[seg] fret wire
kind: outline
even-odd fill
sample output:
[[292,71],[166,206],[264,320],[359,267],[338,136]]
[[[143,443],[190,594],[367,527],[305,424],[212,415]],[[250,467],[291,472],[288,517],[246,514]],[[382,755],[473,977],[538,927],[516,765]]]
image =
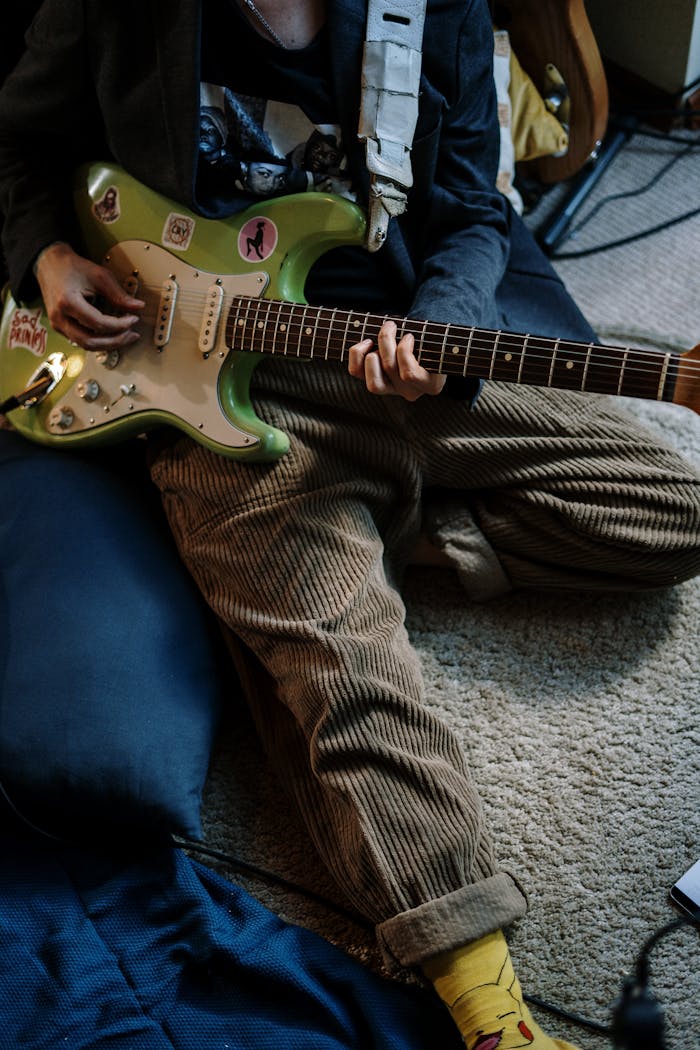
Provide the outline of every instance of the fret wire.
[[[255,299],[255,315],[254,320],[253,343],[254,350],[257,346],[255,340],[260,332],[260,336],[259,345],[262,346],[265,329],[264,322],[260,322],[260,312],[261,306],[265,300]],[[260,349],[258,352],[262,352]]]
[[[700,373],[700,362],[683,360],[685,355],[680,352],[662,352],[641,348],[635,348],[636,361],[630,361],[630,349],[601,343],[598,348],[611,358],[622,355],[625,375],[659,377],[658,389],[663,395],[663,388],[668,379],[670,363],[676,361],[685,374],[691,377]],[[257,304],[256,317],[261,300],[231,295],[230,300],[233,311],[232,322],[229,326],[232,345],[235,333],[241,328],[244,338],[251,318],[253,302]],[[524,341],[517,333],[501,333],[498,347],[515,346],[521,353],[521,367],[523,363],[524,352],[531,355],[531,348],[538,345],[548,351],[552,341],[547,337],[526,336]],[[560,340],[568,346],[568,359],[584,361],[581,389],[585,390],[590,371],[592,354],[596,345]],[[488,330],[469,330],[467,346],[469,353],[478,346],[481,339],[490,337]],[[181,305],[184,300],[193,304],[202,303],[203,293],[185,293],[180,296]],[[607,370],[611,371],[621,366],[613,360],[597,363],[597,371]],[[276,336],[281,325],[282,305],[276,315],[274,330]],[[447,329],[440,328],[443,348],[446,344]],[[344,329],[348,335],[351,318],[348,314]],[[431,351],[424,349],[422,356],[425,363]],[[439,368],[445,368],[441,349]],[[344,347],[341,351],[341,361],[345,354]],[[369,318],[365,318],[364,328],[369,322]],[[275,337],[275,349],[278,341]]]
[[310,334],[311,344],[311,359],[314,355],[314,351],[315,339],[318,333],[318,322],[321,317],[323,308],[320,308],[316,315],[316,321],[312,331]]
[[524,341],[522,346],[517,378],[517,383],[520,384],[522,377],[522,373],[527,352],[528,352],[528,342],[530,339],[530,335],[526,334]]
[[342,344],[341,349],[340,360],[342,364],[344,360],[345,348],[349,341],[349,328],[352,315],[352,311],[347,311],[346,323],[345,328],[345,335]]
[[581,390],[585,392],[585,390],[591,355],[594,347],[594,343],[589,343],[587,349],[582,380],[581,386]]
[[491,361],[488,376],[489,379],[492,379],[494,366],[495,364],[499,340],[502,331],[498,330],[491,354]]
[[419,364],[421,364],[421,356],[424,350],[424,346],[429,322],[427,320],[423,320],[422,329],[418,351],[416,355]]
[[551,386],[554,370],[556,359],[557,351],[560,343],[560,339],[557,339],[554,346],[551,362],[549,373],[548,382],[547,384],[550,388]]
[[[244,327],[243,331],[246,338],[248,340],[252,343],[252,338],[248,335],[248,331],[250,319],[250,311],[253,304],[254,300],[248,298],[246,309],[246,313]],[[254,336],[254,328],[253,330],[253,338]]]
[[278,340],[278,332],[280,320],[280,316],[282,311],[282,304],[278,301],[275,319],[274,331],[272,337],[272,352],[274,355]]
[[231,328],[230,340],[231,348],[233,348],[235,337],[236,331],[239,324],[240,318],[241,301],[242,300],[238,299],[237,304],[235,308],[235,314],[233,324]]
[[438,367],[438,371],[441,375],[444,371],[444,362],[447,342],[450,330],[450,326],[446,324],[441,345],[440,358]]
[[276,304],[276,300],[268,300],[264,300],[266,307],[266,316],[264,322],[264,328],[262,332],[262,345],[267,347],[272,339],[271,331],[273,316],[273,310]]
[[299,323],[299,329],[298,336],[296,340],[296,356],[300,358],[303,356],[304,342],[307,336],[307,332],[306,330],[309,324],[307,316],[308,309],[308,305],[303,305]]
[[275,300],[264,300],[267,306],[266,317],[264,322],[265,326],[262,332],[262,343],[264,347],[266,345],[265,340],[269,343],[273,337],[270,334],[270,324],[273,308],[276,302]]
[[623,380],[625,367],[627,359],[629,352],[629,348],[626,348],[624,352],[623,358],[619,372],[619,376],[617,390],[617,394],[619,395],[621,391]]
[[[567,348],[567,361],[584,361],[581,389],[585,389],[592,362],[592,355],[595,345],[562,340],[551,340],[547,337],[520,336],[514,333],[500,333],[497,337],[499,350],[509,346],[517,347],[521,353],[519,376],[521,380],[526,352],[533,364],[549,362],[552,381],[557,362],[546,356],[553,345],[557,357],[561,357],[563,346]],[[596,363],[597,374],[619,370],[621,362],[613,359],[622,355],[622,366],[626,375],[659,377],[658,387],[662,390],[668,376],[670,362],[675,359],[680,360],[681,354],[661,354],[657,351],[637,349],[632,359],[630,348],[601,345],[599,349],[609,358]],[[272,353],[276,352],[284,305],[278,301],[238,298],[233,314],[232,335],[241,326],[245,337],[251,320],[260,318],[263,301],[269,314],[274,307],[275,317],[273,336],[264,336],[266,345],[272,339]],[[422,331],[434,341],[432,346],[421,345],[421,361],[424,365],[436,361],[438,371],[455,370],[453,362],[445,363],[447,339],[454,334],[449,326],[422,322]],[[470,357],[477,348],[489,353],[488,341],[495,334],[487,330],[469,329],[464,374],[470,365]],[[325,335],[327,349],[329,354],[333,339],[332,318],[339,316],[336,309],[329,317],[323,312],[317,315],[315,327],[317,333]],[[371,322],[381,325],[382,319],[365,315],[361,339]],[[694,362],[684,362],[684,372],[689,373],[700,372],[700,365]],[[253,349],[261,344],[260,328],[256,327],[251,334]],[[346,314],[344,327],[347,342],[352,315]],[[302,308],[301,323],[308,318],[308,308]],[[464,334],[455,337],[455,345],[463,344]],[[245,315],[243,326],[239,325],[243,306]],[[287,344],[292,331],[287,327],[285,340]],[[345,357],[345,346],[340,347],[340,359]],[[544,353],[537,354],[537,347],[544,348]],[[292,323],[299,323],[293,313]],[[625,383],[622,375],[619,390]],[[323,326],[329,326],[324,334]]]
[[288,304],[285,315],[284,326],[284,332],[285,336],[284,343],[283,355],[288,357],[289,349],[289,339],[291,328],[291,323],[292,309],[291,304]]
[[469,332],[462,373],[464,377],[466,377],[469,364],[470,353],[474,336],[476,330],[473,326]]
[[331,335],[333,329],[337,310],[334,308],[332,312],[328,327],[328,333],[326,341],[325,354],[325,359],[328,360]]
[[667,353],[663,364],[659,384],[657,391],[657,400],[662,400],[666,379],[671,357],[671,353]]

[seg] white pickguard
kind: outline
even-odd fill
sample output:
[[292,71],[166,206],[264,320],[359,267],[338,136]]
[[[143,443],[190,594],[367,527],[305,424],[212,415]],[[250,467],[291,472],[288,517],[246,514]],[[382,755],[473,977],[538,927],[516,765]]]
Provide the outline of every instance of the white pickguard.
[[[98,429],[100,425],[144,412],[158,410],[178,418],[216,442],[232,447],[250,447],[258,438],[233,425],[220,404],[218,376],[229,351],[225,343],[225,323],[232,300],[235,296],[261,297],[269,280],[264,271],[230,275],[199,271],[156,244],[134,240],[117,244],[103,261],[121,284],[147,303],[139,327],[142,339],[118,354],[118,361],[93,353],[85,353],[81,370],[72,376],[71,359],[67,362],[67,378],[73,379],[47,423],[47,431],[56,434],[69,434]],[[203,337],[207,324],[211,325],[211,300],[217,298],[216,288],[222,291],[217,324]]]

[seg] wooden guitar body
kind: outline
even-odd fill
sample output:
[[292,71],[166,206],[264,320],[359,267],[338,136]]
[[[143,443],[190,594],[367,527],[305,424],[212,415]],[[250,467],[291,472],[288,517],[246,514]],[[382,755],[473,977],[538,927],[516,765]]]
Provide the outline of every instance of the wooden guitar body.
[[494,13],[496,24],[508,31],[513,49],[519,61],[541,93],[547,63],[553,63],[562,75],[569,92],[571,108],[568,152],[562,157],[543,157],[529,163],[532,171],[542,182],[553,183],[567,179],[581,169],[603,139],[608,119],[608,89],[600,55],[582,0],[497,0]]

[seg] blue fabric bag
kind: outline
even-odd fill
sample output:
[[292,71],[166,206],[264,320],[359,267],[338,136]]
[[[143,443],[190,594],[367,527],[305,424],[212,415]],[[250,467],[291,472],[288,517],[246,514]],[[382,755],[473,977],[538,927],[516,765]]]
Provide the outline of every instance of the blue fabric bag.
[[121,858],[7,836],[0,846],[0,1018],[3,1046],[31,1050],[266,1050],[458,1050],[463,1045],[455,1027],[432,993],[380,978],[312,932],[285,923],[243,890],[175,849],[165,848]]

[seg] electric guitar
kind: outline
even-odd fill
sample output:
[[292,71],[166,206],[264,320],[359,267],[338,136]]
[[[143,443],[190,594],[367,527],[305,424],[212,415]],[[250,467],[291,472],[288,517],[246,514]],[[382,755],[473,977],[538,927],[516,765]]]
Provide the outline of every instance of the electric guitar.
[[[367,336],[375,337],[385,318],[352,311],[306,305],[302,293],[311,264],[332,246],[362,243],[365,218],[358,206],[334,195],[298,194],[258,204],[229,220],[206,220],[156,194],[114,166],[95,165],[82,169],[76,180],[75,206],[88,254],[108,267],[127,290],[145,300],[140,340],[122,352],[88,353],[51,330],[40,302],[24,305],[7,297],[0,327],[0,401],[13,400],[18,406],[7,414],[15,428],[36,442],[63,447],[114,441],[162,424],[174,425],[218,454],[251,459],[274,459],[288,450],[288,437],[256,416],[248,393],[251,374],[262,355],[278,355],[303,361],[344,362],[350,346]],[[420,363],[429,371],[512,383],[676,402],[700,412],[700,346],[681,355],[397,318],[399,332],[412,330]]]

